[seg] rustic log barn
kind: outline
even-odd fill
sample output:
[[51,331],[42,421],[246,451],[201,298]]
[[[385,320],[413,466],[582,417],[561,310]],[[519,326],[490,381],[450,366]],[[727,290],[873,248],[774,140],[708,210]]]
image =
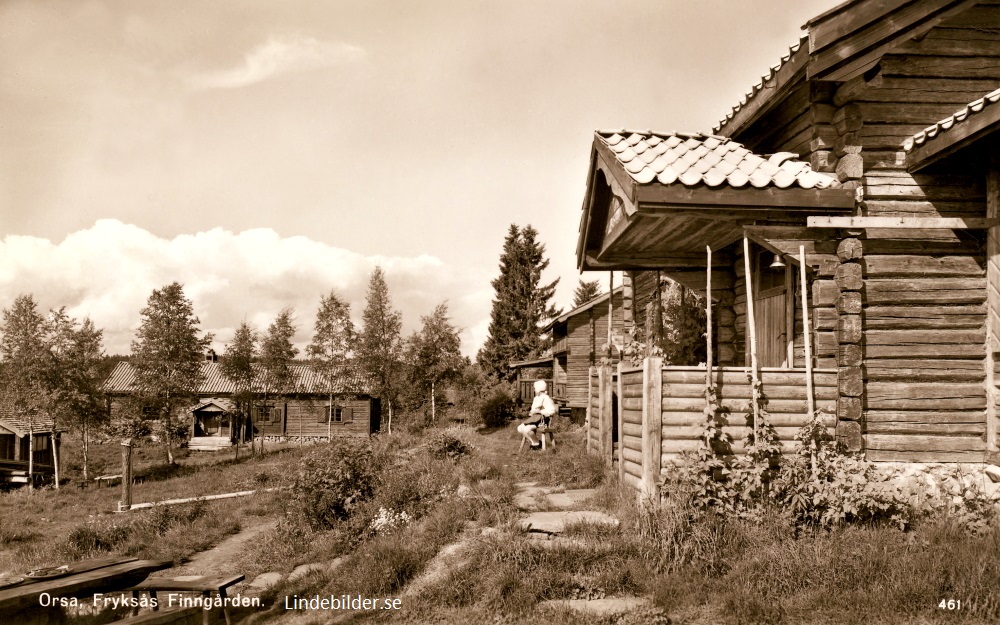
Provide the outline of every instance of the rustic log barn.
[[[372,396],[363,378],[352,368],[344,368],[331,387],[313,366],[298,364],[292,366],[294,392],[283,394],[268,393],[262,384],[256,382],[254,404],[250,421],[242,432],[245,441],[259,435],[272,440],[325,440],[331,437],[352,437],[367,436],[379,431],[381,412],[379,399]],[[189,446],[193,449],[216,449],[231,446],[241,434],[235,415],[236,407],[232,397],[236,389],[233,383],[223,375],[218,362],[207,360],[202,365],[202,381],[198,390],[199,402],[188,411],[191,416],[191,429]],[[104,388],[112,397],[134,393],[134,370],[128,362],[120,362],[105,383]]]
[[[553,361],[552,378],[558,391],[555,396],[564,398],[573,418],[582,421],[586,411],[589,376],[589,369],[605,358],[611,358],[611,364],[617,364],[620,357],[620,346],[624,343],[623,330],[623,287],[614,288],[613,295],[606,293],[560,316],[548,324],[543,330],[551,336]],[[609,356],[608,333],[609,307],[611,318],[611,347]]]
[[31,419],[10,405],[0,407],[0,483],[17,484],[25,484],[29,482],[28,463],[30,444],[29,439],[33,437],[33,474],[36,480],[50,479],[54,474],[54,454],[59,454],[61,446],[59,433],[63,430],[56,430],[53,419],[49,416],[37,414]]
[[[896,1],[850,0],[808,22],[805,35],[710,135],[619,130],[595,133],[578,246],[578,266],[583,270],[659,271],[704,293],[711,276],[715,376],[723,402],[743,411],[749,392],[744,376],[754,355],[780,436],[786,440],[807,416],[806,365],[811,365],[815,408],[835,413],[837,438],[874,461],[977,462],[997,459],[996,352],[1000,347],[1000,69],[1000,2],[937,0]],[[697,374],[668,367],[653,372],[649,360],[643,368],[619,371],[624,439],[622,470],[648,486],[664,459],[698,443],[694,434],[700,407]],[[606,392],[591,389],[591,414],[599,419],[591,447],[611,459],[601,418]],[[804,283],[807,304],[800,305]]]

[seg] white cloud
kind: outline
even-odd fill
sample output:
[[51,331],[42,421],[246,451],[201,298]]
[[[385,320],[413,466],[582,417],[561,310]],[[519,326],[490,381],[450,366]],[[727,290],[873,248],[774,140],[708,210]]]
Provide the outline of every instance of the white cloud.
[[248,53],[240,66],[229,69],[197,75],[190,81],[194,87],[204,89],[226,89],[242,87],[261,82],[279,75],[313,70],[356,62],[365,56],[365,51],[361,48],[344,42],[330,41],[320,41],[312,38],[298,39],[282,39],[272,38],[266,43],[255,48]]
[[141,228],[107,218],[56,243],[38,237],[8,236],[0,244],[0,307],[8,308],[18,294],[32,293],[42,309],[65,306],[74,317],[90,316],[105,332],[105,348],[108,353],[127,353],[146,300],[152,291],[176,280],[182,283],[204,330],[215,333],[215,348],[220,352],[243,318],[263,330],[283,307],[294,308],[299,328],[295,341],[302,350],[310,339],[320,296],[334,289],[351,304],[356,322],[360,322],[370,273],[377,264],[385,270],[393,305],[403,313],[404,333],[414,330],[434,306],[447,298],[454,325],[468,329],[462,334],[464,352],[473,356],[485,338],[484,330],[492,298],[463,267],[449,267],[436,257],[368,257],[300,236],[282,237],[270,229],[256,229],[235,233],[220,228],[164,240]]

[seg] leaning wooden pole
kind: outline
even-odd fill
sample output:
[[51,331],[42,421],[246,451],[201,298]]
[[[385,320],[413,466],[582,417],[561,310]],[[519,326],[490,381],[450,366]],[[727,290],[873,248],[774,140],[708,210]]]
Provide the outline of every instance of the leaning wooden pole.
[[613,292],[614,288],[613,283],[613,271],[609,271],[609,291],[607,344],[607,355],[610,365],[610,362],[613,357],[613,350],[612,346],[613,336],[612,332],[613,326]]
[[800,244],[799,251],[801,295],[804,331],[804,340],[807,394],[807,409],[811,419],[814,414],[815,410],[815,401],[813,383],[813,370],[811,348],[811,331],[808,304],[806,269],[807,267],[804,246]]
[[132,483],[133,479],[132,470],[132,439],[127,439],[121,443],[122,447],[122,497],[119,503],[119,511],[126,511],[132,508]]
[[743,241],[745,273],[745,281],[747,304],[746,322],[751,360],[751,398],[753,414],[753,429],[755,445],[758,437],[758,428],[760,404],[759,399],[758,367],[755,323],[754,302],[752,285],[749,240],[744,234]]
[[706,391],[710,391],[713,387],[712,372],[713,355],[712,326],[712,251],[710,246],[706,246],[707,254],[706,303]]

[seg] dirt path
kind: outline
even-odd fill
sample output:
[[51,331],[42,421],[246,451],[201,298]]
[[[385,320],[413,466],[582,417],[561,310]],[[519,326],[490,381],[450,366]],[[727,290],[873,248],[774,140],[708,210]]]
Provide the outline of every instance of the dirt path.
[[210,549],[194,554],[187,563],[161,572],[157,575],[173,577],[183,575],[230,575],[240,573],[233,570],[233,563],[246,544],[277,525],[277,521],[272,519],[259,519],[258,523],[243,528],[240,532],[229,537]]

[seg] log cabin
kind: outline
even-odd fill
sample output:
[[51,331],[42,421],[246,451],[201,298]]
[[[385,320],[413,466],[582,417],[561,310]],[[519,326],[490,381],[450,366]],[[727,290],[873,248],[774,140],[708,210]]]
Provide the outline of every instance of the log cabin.
[[557,392],[554,396],[563,398],[574,421],[582,422],[585,415],[587,401],[588,371],[609,355],[608,328],[609,313],[611,320],[611,364],[617,364],[620,358],[620,346],[624,344],[623,329],[623,287],[613,289],[613,294],[605,293],[556,318],[543,328],[543,332],[550,335],[552,347],[552,379]]
[[59,434],[62,430],[55,428],[54,420],[50,416],[38,414],[31,418],[8,405],[0,408],[0,483],[9,484],[25,484],[29,482],[28,463],[30,445],[29,438],[33,438],[33,476],[36,481],[51,479],[54,474],[54,454],[60,454],[61,443]]
[[[236,406],[232,398],[236,390],[235,385],[222,374],[221,365],[210,356],[201,366],[202,380],[197,391],[198,402],[186,411],[191,423],[189,447],[196,450],[214,450],[231,446],[241,436],[246,440],[262,436],[266,440],[283,441],[328,440],[332,437],[364,437],[380,430],[381,408],[380,400],[372,395],[363,377],[354,368],[344,367],[330,385],[314,366],[303,364],[291,365],[294,391],[282,395],[267,391],[259,381],[262,377],[259,367],[254,390],[255,396],[250,422],[241,430],[236,419]],[[128,362],[120,362],[104,384],[105,391],[114,398],[134,392],[134,370]]]
[[[1000,340],[1000,2],[957,0],[849,0],[807,22],[804,35],[709,134],[614,130],[594,133],[577,250],[578,266],[583,271],[625,270],[632,288],[649,281],[648,272],[656,270],[709,296],[714,319],[712,371],[723,403],[744,411],[751,393],[746,379],[754,359],[780,437],[787,443],[812,408],[828,413],[841,443],[875,461],[997,463],[997,356]],[[624,441],[620,470],[634,482],[649,488],[663,463],[679,452],[696,447],[706,373],[683,367],[659,367],[648,359],[643,368],[619,368],[616,378]],[[590,415],[597,420],[587,445],[612,463],[608,415],[612,373],[591,371]]]

